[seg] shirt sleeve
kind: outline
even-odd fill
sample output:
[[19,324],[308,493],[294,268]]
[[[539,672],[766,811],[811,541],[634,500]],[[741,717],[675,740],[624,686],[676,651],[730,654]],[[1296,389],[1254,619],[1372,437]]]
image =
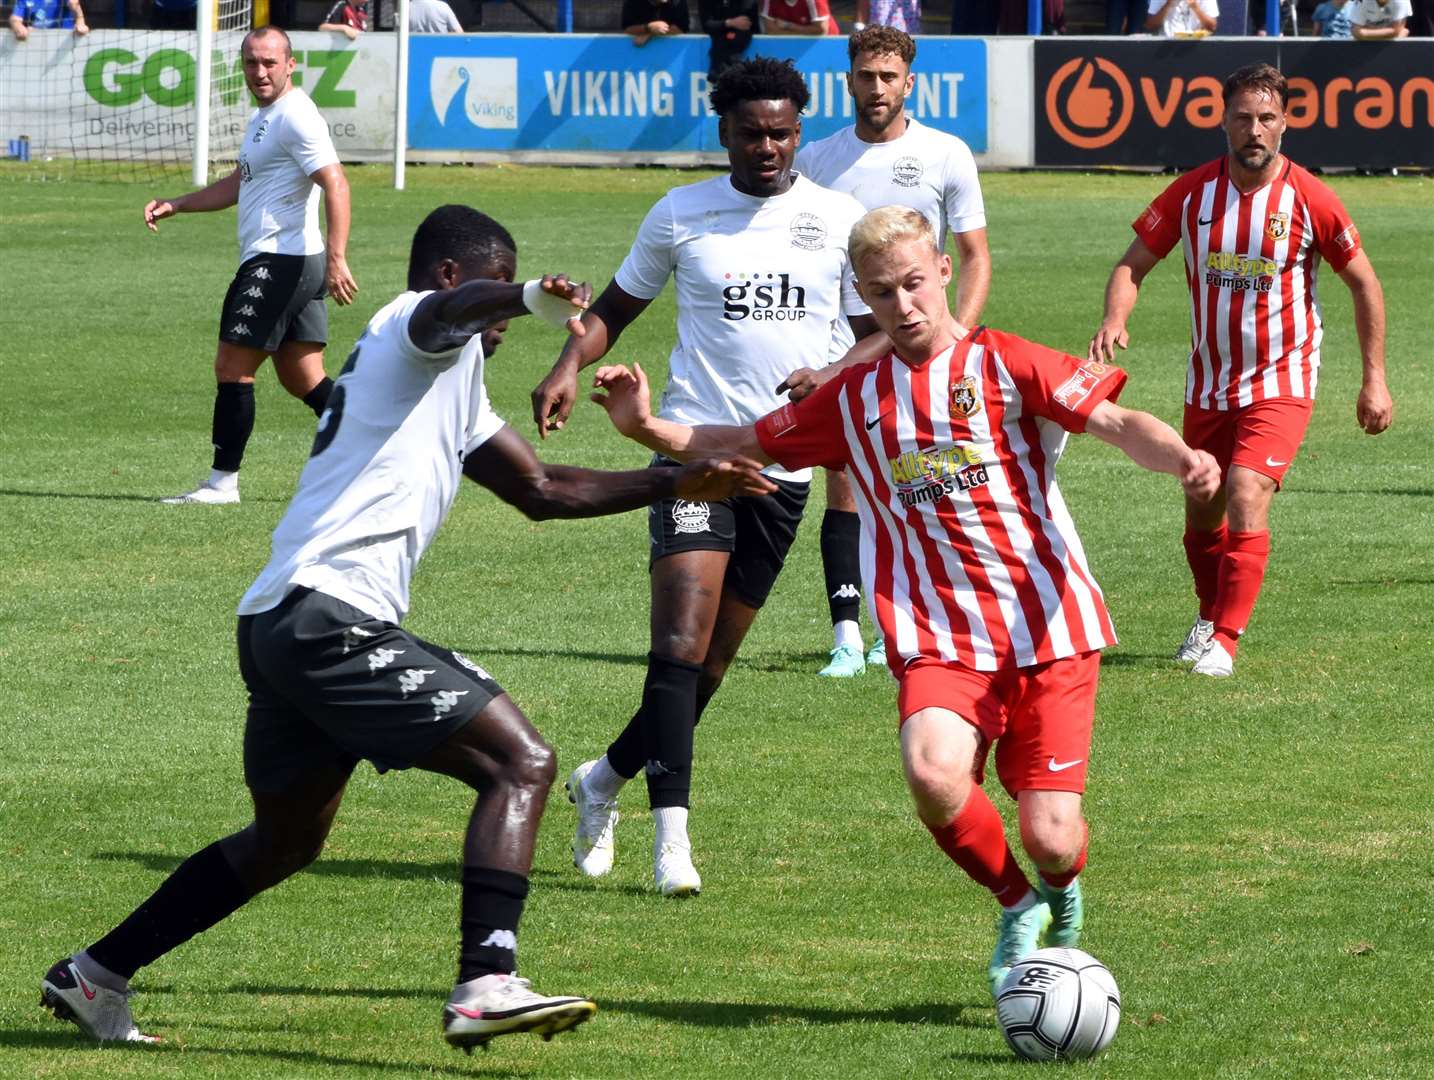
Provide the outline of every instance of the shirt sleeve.
[[464,448],[464,457],[466,458],[495,435],[506,424],[492,407],[484,384],[480,381],[478,389],[480,400],[474,423],[473,432]]
[[1335,272],[1342,271],[1361,248],[1360,234],[1339,199],[1332,190],[1315,180],[1306,190],[1306,198],[1313,224],[1314,243],[1320,254]]
[[763,452],[783,468],[793,471],[818,465],[834,469],[844,468],[848,463],[848,451],[839,410],[841,392],[850,378],[850,370],[836,377],[799,402],[786,404],[756,421],[754,431]]
[[850,231],[866,211],[853,198],[852,203],[855,207],[855,212],[845,226],[845,234],[840,242],[843,258],[841,288],[841,310],[846,316],[864,315],[869,314],[871,309],[861,297],[857,290],[854,266],[851,261],[848,245]]
[[1183,176],[1167,187],[1131,225],[1135,232],[1156,257],[1163,258],[1181,240],[1181,215],[1186,185]]
[[339,159],[333,145],[327,125],[315,107],[293,109],[286,117],[284,136],[286,149],[307,176],[311,176],[321,168],[338,163]]
[[638,299],[651,300],[659,294],[675,268],[675,232],[671,203],[668,196],[664,196],[650,210],[640,227],[631,249],[614,276],[614,282],[628,294]]
[[344,14],[344,10],[346,6],[346,0],[338,0],[328,11],[327,15],[320,22],[323,24],[334,24],[336,25],[345,23]]
[[442,20],[445,25],[446,32],[457,33],[464,33],[463,26],[450,5],[444,2]]
[[1074,433],[1083,432],[1093,409],[1102,401],[1117,399],[1127,379],[1126,371],[1111,364],[1081,359],[1010,334],[986,330],[982,334],[982,342],[995,350],[1000,361],[1012,378],[1021,397],[1023,413],[1045,417]]
[[963,141],[952,144],[951,152],[947,155],[944,200],[945,213],[949,230],[955,234],[986,228],[983,198],[974,157]]

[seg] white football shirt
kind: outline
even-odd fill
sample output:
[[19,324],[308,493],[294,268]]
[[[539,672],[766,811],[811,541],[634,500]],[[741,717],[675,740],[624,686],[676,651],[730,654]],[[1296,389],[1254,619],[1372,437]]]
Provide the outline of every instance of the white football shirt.
[[238,236],[242,262],[259,253],[309,255],[324,252],[324,242],[318,219],[320,190],[309,177],[316,171],[339,161],[326,124],[311,100],[299,87],[292,87],[273,104],[257,110],[248,122],[238,158],[241,181],[238,205]]
[[[669,358],[669,377],[658,414],[685,424],[749,425],[784,402],[774,389],[797,368],[824,366],[836,333],[851,335],[844,316],[869,313],[856,291],[847,251],[849,231],[864,211],[857,201],[798,176],[787,193],[763,198],[739,193],[726,175],[669,191],[649,212],[628,255],[613,278],[617,285],[635,298],[655,299],[670,275],[676,281],[677,340]],[[783,478],[808,480],[811,470],[789,473],[774,467],[767,472]]]
[[271,561],[241,600],[238,614],[256,614],[278,605],[293,586],[304,586],[334,597],[380,619],[398,624],[408,612],[411,573],[448,513],[460,485],[463,459],[504,426],[489,404],[483,382],[484,358],[478,334],[462,348],[438,354],[423,353],[410,340],[407,324],[424,293],[405,292],[377,313],[362,334],[334,387],[297,490],[273,537]]
[[1356,0],[1348,8],[1347,13],[1351,26],[1360,26],[1368,28],[1380,28],[1393,25],[1397,21],[1412,17],[1412,6],[1409,0],[1387,0],[1382,4],[1377,0]]
[[869,143],[858,138],[853,124],[826,138],[802,147],[796,160],[799,171],[819,185],[852,195],[867,211],[892,204],[916,208],[931,223],[942,251],[945,247],[947,232],[963,233],[986,227],[983,199],[973,155],[965,143],[955,136],[927,126],[908,116],[908,126],[900,137],[884,143]]

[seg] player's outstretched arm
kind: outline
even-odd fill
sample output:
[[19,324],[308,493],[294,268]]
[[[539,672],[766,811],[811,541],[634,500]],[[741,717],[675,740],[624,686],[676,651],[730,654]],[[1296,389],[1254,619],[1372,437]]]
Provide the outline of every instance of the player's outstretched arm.
[[555,327],[581,330],[579,318],[591,299],[591,287],[586,283],[574,283],[564,275],[548,275],[522,284],[490,279],[477,279],[431,293],[418,303],[409,321],[409,336],[414,345],[426,352],[437,353],[463,346],[474,335],[492,325],[532,312]]
[[217,211],[237,204],[241,179],[240,171],[237,167],[229,174],[204,188],[170,200],[150,200],[146,205],[143,212],[145,224],[153,233],[158,231],[156,222],[179,213]]
[[776,490],[776,485],[762,475],[759,464],[752,460],[703,458],[676,469],[647,469],[613,472],[546,464],[538,459],[531,445],[510,427],[505,426],[464,460],[464,473],[534,520],[603,516],[641,508],[665,498],[676,497],[696,501],[715,501],[740,495],[763,495]]
[[603,407],[614,425],[622,434],[656,452],[677,460],[688,461],[709,456],[737,455],[769,465],[774,461],[763,451],[753,426],[709,425],[691,426],[654,417],[650,413],[648,381],[639,364],[634,363],[631,369],[622,365],[604,366],[596,372],[593,382],[596,391],[590,395],[591,400]]
[[558,359],[549,373],[531,393],[534,420],[541,438],[546,438],[547,432],[563,428],[578,397],[578,372],[606,355],[625,329],[652,301],[633,296],[611,281],[598,299],[583,316],[580,326],[575,326]]
[[1360,343],[1363,366],[1363,380],[1356,407],[1356,419],[1362,429],[1372,436],[1387,430],[1392,422],[1393,404],[1385,379],[1385,312],[1382,287],[1365,252],[1361,249],[1338,274],[1352,293],[1357,336]]
[[1191,449],[1170,425],[1147,413],[1125,409],[1109,401],[1101,401],[1091,412],[1086,428],[1089,433],[1119,449],[1143,468],[1176,476],[1188,497],[1199,502],[1208,501],[1218,491],[1221,481],[1219,465],[1209,452]]
[[775,394],[787,393],[790,401],[797,402],[808,396],[821,386],[848,368],[879,359],[892,349],[891,339],[879,329],[858,339],[852,347],[838,360],[819,369],[803,367],[791,372],[775,389]]
[[1127,323],[1136,302],[1140,286],[1144,278],[1159,260],[1142,239],[1136,237],[1113,269],[1106,287],[1103,319],[1089,346],[1087,359],[1114,361],[1117,347],[1122,350],[1128,348],[1129,338]]
[[310,175],[310,179],[323,190],[326,221],[326,281],[329,294],[342,306],[352,303],[359,288],[346,262],[346,252],[351,220],[351,197],[346,175],[341,164],[335,163],[319,169]]

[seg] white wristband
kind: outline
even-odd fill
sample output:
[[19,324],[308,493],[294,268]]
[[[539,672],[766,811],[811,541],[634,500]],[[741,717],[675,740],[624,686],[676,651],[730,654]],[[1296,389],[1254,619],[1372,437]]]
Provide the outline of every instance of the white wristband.
[[524,283],[522,293],[523,302],[529,311],[554,326],[564,328],[570,318],[581,314],[581,309],[567,300],[555,296],[542,289],[541,279],[533,279]]

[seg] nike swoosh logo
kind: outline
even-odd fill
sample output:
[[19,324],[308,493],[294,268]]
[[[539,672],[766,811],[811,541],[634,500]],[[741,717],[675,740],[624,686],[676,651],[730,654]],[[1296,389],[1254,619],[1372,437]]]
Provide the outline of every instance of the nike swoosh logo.
[[87,983],[76,967],[72,963],[71,971],[74,975],[79,986],[87,1000],[93,1000],[95,996],[95,992]]
[[1197,216],[1197,222],[1200,227],[1208,226],[1213,223],[1214,219],[1213,217],[1209,219],[1199,219]]
[[1077,759],[1067,762],[1062,762],[1058,763],[1052,755],[1048,763],[1048,770],[1054,772],[1058,772],[1066,770],[1079,764],[1085,759]]
[[473,1010],[457,1005],[450,1003],[448,1007],[453,1011],[469,1019],[482,1019],[484,1014],[482,1010]]
[[1288,461],[1279,461],[1267,456],[1265,464],[1270,467],[1281,467],[1287,465]]
[[866,430],[871,431],[881,420],[883,415],[879,415],[875,419],[867,420],[865,423]]

